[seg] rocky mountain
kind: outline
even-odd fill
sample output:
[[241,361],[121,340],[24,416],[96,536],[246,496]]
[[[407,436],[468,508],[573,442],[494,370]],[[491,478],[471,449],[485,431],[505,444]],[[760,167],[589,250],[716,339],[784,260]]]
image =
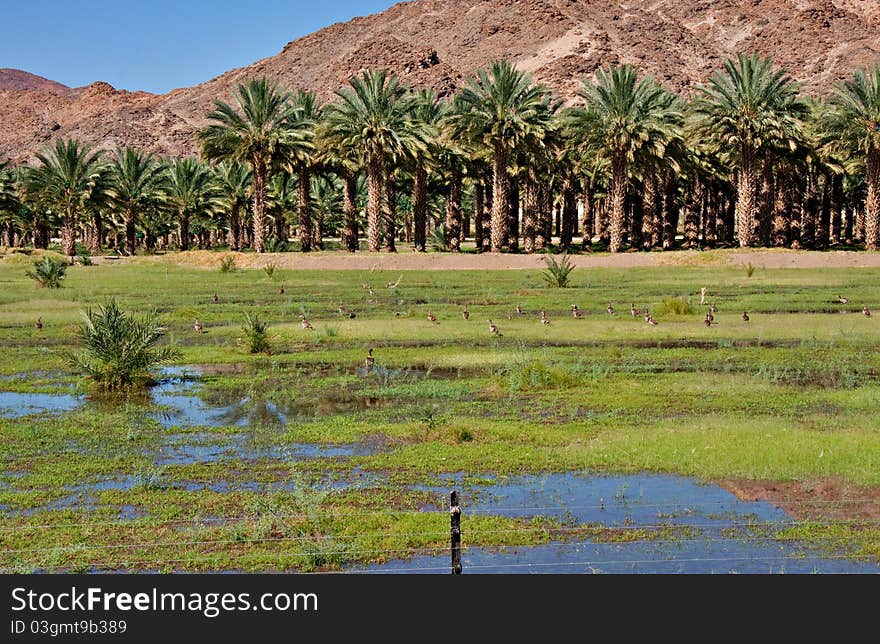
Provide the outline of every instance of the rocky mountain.
[[196,152],[194,136],[215,99],[228,100],[236,83],[262,74],[291,88],[311,88],[327,100],[353,74],[365,68],[388,67],[413,86],[429,86],[445,94],[452,93],[476,70],[499,58],[510,58],[564,98],[570,98],[583,79],[605,64],[632,63],[686,95],[726,59],[741,51],[757,51],[787,68],[809,94],[820,94],[856,69],[880,60],[880,3],[874,0],[417,0],[399,4],[381,13],[333,25],[286,45],[279,54],[224,74],[202,84],[163,95],[118,91],[104,83],[62,92],[49,81],[20,72],[0,77],[0,154],[22,162],[32,157],[34,151],[57,136],[74,136],[106,148],[128,143],[163,154],[188,154]]
[[0,68],[0,91],[8,90],[17,91],[45,91],[62,95],[66,94],[70,92],[70,88],[57,82],[21,70],[6,68]]

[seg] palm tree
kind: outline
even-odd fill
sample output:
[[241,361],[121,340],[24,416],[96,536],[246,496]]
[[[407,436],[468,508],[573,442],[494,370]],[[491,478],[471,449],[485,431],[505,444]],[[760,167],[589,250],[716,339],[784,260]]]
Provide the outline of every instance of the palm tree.
[[[324,135],[327,144],[345,150],[357,149],[361,151],[367,171],[368,183],[367,227],[368,249],[372,252],[380,251],[383,189],[387,189],[387,168],[389,161],[403,156],[415,149],[425,149],[424,141],[413,131],[411,113],[414,101],[406,92],[395,75],[385,70],[369,70],[349,80],[349,87],[337,92],[338,101],[325,108],[326,127]],[[386,246],[393,250],[395,221],[385,221]],[[395,209],[390,202],[385,215],[393,218]]]
[[431,163],[437,152],[437,143],[438,129],[442,124],[447,113],[447,104],[442,102],[433,90],[423,89],[417,92],[412,115],[414,122],[424,129],[429,142],[426,153],[416,155],[412,169],[413,183],[412,207],[413,227],[413,242],[416,250],[423,253],[426,249],[427,233],[427,219],[428,175]]
[[16,187],[16,173],[13,167],[7,162],[0,162],[0,224],[3,228],[4,238],[0,240],[0,244],[11,248],[15,242],[15,231],[17,223],[17,216],[21,209],[21,205]]
[[173,159],[168,169],[168,182],[165,199],[168,206],[177,216],[179,228],[179,248],[184,251],[189,249],[190,239],[190,222],[199,217],[208,217],[222,206],[221,195],[216,182],[215,176],[211,169],[194,158]]
[[635,67],[624,65],[596,72],[596,83],[585,81],[578,94],[585,102],[585,106],[572,108],[566,113],[565,124],[575,144],[584,149],[594,149],[609,160],[611,168],[610,197],[611,201],[610,250],[614,254],[622,249],[625,218],[625,203],[632,166],[646,154],[663,160],[669,147],[682,138],[683,117],[679,99],[649,75],[639,80]]
[[291,122],[298,109],[291,104],[289,94],[265,78],[258,78],[237,86],[237,109],[222,101],[215,101],[215,108],[207,117],[211,123],[198,132],[202,155],[208,160],[237,162],[249,165],[253,176],[252,198],[253,202],[253,247],[258,254],[265,251],[266,228],[265,200],[268,176],[281,160],[290,157],[290,149],[302,145],[304,138],[301,128]]
[[28,197],[39,204],[43,209],[55,211],[61,218],[62,234],[61,251],[71,257],[76,254],[76,228],[78,219],[96,202],[102,198],[106,171],[101,159],[101,151],[92,153],[91,147],[73,139],[57,139],[53,148],[37,154],[39,166],[26,168],[23,174],[23,183]]
[[880,64],[874,64],[869,70],[856,70],[850,79],[836,86],[829,100],[830,111],[827,118],[827,128],[836,135],[838,151],[854,157],[862,157],[866,166],[865,239],[867,248],[875,252],[880,246]]
[[510,61],[495,61],[489,71],[481,70],[454,99],[454,112],[449,119],[454,130],[473,143],[487,148],[492,155],[493,181],[493,195],[491,221],[491,252],[500,252],[507,240],[507,220],[510,209],[508,190],[508,167],[514,152],[528,145],[541,145],[552,110],[549,90],[542,86],[533,84],[531,76],[517,70]]
[[245,224],[241,214],[246,212],[251,193],[252,175],[248,167],[240,163],[221,162],[216,167],[215,172],[219,191],[222,195],[221,199],[227,215],[227,223],[228,227],[227,242],[231,251],[240,251],[243,245],[242,229]]
[[800,127],[800,120],[808,114],[808,106],[798,95],[798,86],[784,70],[774,70],[772,59],[762,58],[757,54],[739,54],[736,61],[726,60],[723,70],[713,73],[708,83],[698,86],[696,99],[691,104],[692,126],[697,137],[715,144],[721,152],[730,154],[736,159],[737,181],[736,223],[741,248],[752,244],[757,207],[757,189],[759,165],[762,154],[770,146],[788,146],[793,152]]
[[286,126],[293,131],[298,144],[289,148],[284,163],[292,175],[297,176],[298,186],[297,209],[298,217],[298,234],[303,252],[310,252],[313,239],[310,190],[312,185],[311,176],[317,162],[314,144],[317,126],[322,117],[322,109],[313,92],[299,91],[293,97],[291,102],[295,110]]
[[166,168],[155,159],[153,155],[130,147],[116,149],[115,157],[109,164],[108,186],[107,193],[111,207],[122,215],[125,229],[125,250],[130,255],[134,255],[136,247],[136,229],[142,212],[161,198],[167,179]]

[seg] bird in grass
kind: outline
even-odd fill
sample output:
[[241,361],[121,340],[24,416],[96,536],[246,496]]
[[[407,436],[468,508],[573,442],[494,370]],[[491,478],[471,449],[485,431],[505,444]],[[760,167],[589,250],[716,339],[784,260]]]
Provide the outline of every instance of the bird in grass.
[[279,290],[279,294],[284,295],[285,293],[285,287],[282,285]]
[[866,317],[871,317],[871,313],[868,307],[864,305],[863,310],[863,315]]
[[303,330],[313,330],[313,327],[311,323],[306,319],[305,315],[300,314],[300,318],[301,322],[301,326]]
[[575,319],[582,319],[583,316],[579,308],[576,304],[572,304],[571,306],[572,314]]
[[215,304],[219,302],[219,297],[217,293],[215,292],[213,295],[212,300]]
[[710,308],[710,313],[714,314],[717,313],[718,310],[715,302],[713,302]]
[[193,326],[195,332],[199,333],[203,333],[204,331],[204,327],[201,322],[197,319],[196,319]]
[[541,310],[540,313],[540,317],[542,325],[549,325],[550,321],[546,314],[545,310]]
[[658,323],[653,317],[649,316],[647,321],[649,325],[653,326],[657,326],[659,324]]
[[706,317],[709,322],[712,323],[714,322],[714,315],[710,312],[709,314],[708,312]]
[[524,315],[524,312],[521,306],[519,305],[518,304],[515,308],[515,310],[516,314],[520,316]]
[[365,368],[369,371],[374,367],[375,363],[375,359],[373,355],[373,348],[368,349],[368,354],[365,360]]
[[646,309],[644,315],[644,321],[647,323],[651,323],[649,322],[653,319],[648,309]]
[[43,327],[43,325],[41,317],[39,317],[34,326],[37,330],[41,330]]
[[848,298],[838,295],[837,301],[842,304],[848,304],[849,302]]
[[706,319],[705,317],[704,323],[706,327],[711,327],[711,326],[713,322],[713,318],[711,314],[707,314]]
[[428,321],[432,323],[437,323],[437,317],[432,313],[434,312],[429,312],[427,316]]
[[470,313],[468,308],[466,304],[462,311],[462,316],[465,321],[469,320],[470,316]]
[[639,316],[640,312],[637,308],[636,310],[634,303],[631,306],[630,312],[633,318]]
[[493,323],[491,319],[489,321],[488,319],[489,330],[490,334],[495,336],[499,335],[499,327]]
[[610,315],[614,315],[615,314],[615,310],[610,302],[606,310]]
[[744,311],[742,316],[742,320],[745,322],[749,322],[750,321],[750,317],[747,312],[748,311]]
[[356,313],[349,311],[341,304],[338,308],[339,314],[350,319],[354,319],[357,317]]

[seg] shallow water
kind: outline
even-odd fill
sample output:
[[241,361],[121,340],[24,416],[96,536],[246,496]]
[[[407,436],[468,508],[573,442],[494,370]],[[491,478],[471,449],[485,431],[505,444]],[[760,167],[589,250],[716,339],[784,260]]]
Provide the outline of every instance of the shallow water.
[[43,413],[59,413],[72,411],[78,408],[86,399],[82,396],[76,396],[68,394],[28,393],[5,392],[0,391],[0,417],[14,418]]
[[[797,544],[779,542],[755,535],[755,526],[783,526],[795,523],[783,510],[769,503],[742,501],[720,487],[681,477],[647,474],[604,476],[584,474],[552,474],[497,480],[494,485],[463,485],[461,476],[449,477],[450,487],[420,487],[436,494],[438,507],[448,507],[450,488],[459,489],[463,534],[467,535],[467,517],[478,513],[514,517],[552,516],[569,524],[590,524],[623,530],[638,529],[654,530],[669,527],[687,527],[697,530],[692,535],[619,543],[603,543],[590,539],[533,546],[496,549],[467,548],[465,535],[462,559],[465,573],[760,573],[880,573],[880,563],[856,561],[808,552]],[[449,573],[449,552],[435,556],[424,556],[351,570],[374,573]]]

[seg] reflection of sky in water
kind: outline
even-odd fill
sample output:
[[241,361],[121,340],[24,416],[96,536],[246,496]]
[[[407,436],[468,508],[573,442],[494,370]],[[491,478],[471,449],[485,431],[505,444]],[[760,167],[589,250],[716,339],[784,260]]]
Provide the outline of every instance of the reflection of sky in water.
[[43,413],[57,413],[73,411],[83,403],[85,397],[65,394],[31,393],[0,392],[0,417],[14,418]]
[[[450,487],[420,487],[436,494],[438,505],[448,505],[449,489],[459,489],[462,512],[464,572],[504,574],[553,573],[782,573],[880,573],[880,564],[804,553],[803,548],[757,536],[748,530],[752,524],[781,526],[795,522],[783,511],[769,503],[741,501],[716,485],[702,484],[689,478],[650,474],[602,476],[551,474],[499,479],[495,485],[463,485],[461,476],[449,477]],[[486,514],[514,517],[547,516],[578,524],[594,524],[625,529],[683,526],[699,529],[699,533],[673,538],[616,543],[598,543],[591,540],[496,549],[467,548],[467,515]],[[423,556],[352,570],[377,573],[449,573],[449,552],[434,556]]]

